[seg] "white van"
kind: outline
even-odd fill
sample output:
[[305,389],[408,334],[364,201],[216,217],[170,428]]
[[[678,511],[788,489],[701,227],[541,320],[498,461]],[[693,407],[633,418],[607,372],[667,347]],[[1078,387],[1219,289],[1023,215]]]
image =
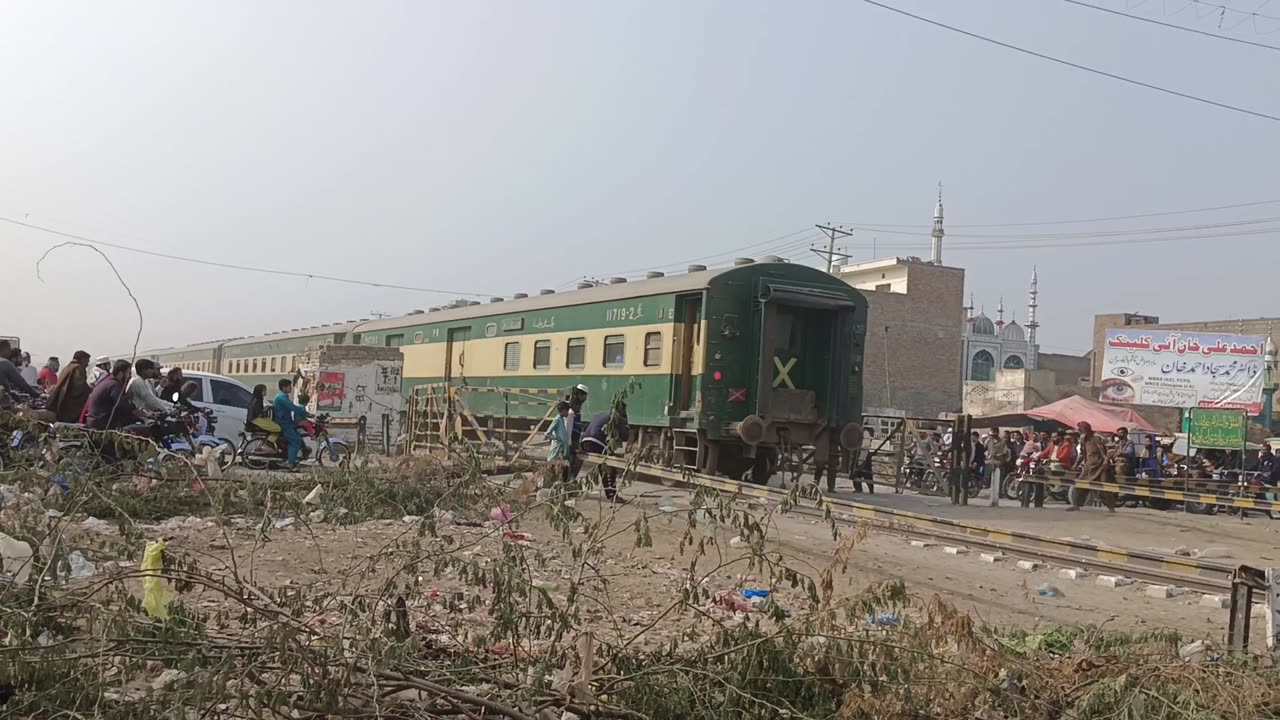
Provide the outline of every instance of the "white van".
[[[228,439],[239,447],[240,438],[247,416],[247,408],[253,392],[242,383],[232,378],[211,373],[183,370],[184,381],[197,381],[201,387],[191,401],[197,406],[211,409],[216,417],[215,435]],[[162,375],[167,372],[167,368],[162,371]]]

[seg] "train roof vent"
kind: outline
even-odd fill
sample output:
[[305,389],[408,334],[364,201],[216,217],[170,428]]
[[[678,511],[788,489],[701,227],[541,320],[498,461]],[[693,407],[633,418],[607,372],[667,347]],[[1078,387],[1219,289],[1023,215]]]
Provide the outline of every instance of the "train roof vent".
[[516,293],[513,295],[513,299],[524,299],[529,297],[530,296],[526,293]]
[[471,301],[468,303],[466,303],[470,306],[476,306],[482,304],[478,301]]
[[749,265],[755,263],[754,259],[746,257],[740,257],[733,260],[733,265],[737,267]]
[[594,283],[584,281],[577,283],[577,289],[581,290],[590,288],[595,287]]
[[623,277],[613,277],[609,279],[609,284],[614,285],[619,284],[623,284],[627,282],[627,278]]
[[550,295],[555,293],[556,291],[552,289],[539,289],[539,295]]
[[428,312],[437,312],[441,310],[442,309],[438,306],[428,307]]
[[424,311],[421,309],[414,309],[407,314],[410,315],[419,315],[424,314]]
[[760,259],[760,262],[767,263],[776,263],[783,262],[783,259],[781,257],[774,255],[770,255],[764,257]]
[[650,271],[646,273],[646,279],[655,279],[660,278],[665,276],[665,273],[658,271]]
[[504,298],[500,297],[491,297],[489,300],[490,303],[499,303],[504,301]]
[[707,266],[699,264],[692,264],[687,267],[687,271],[690,273],[705,271],[707,270]]

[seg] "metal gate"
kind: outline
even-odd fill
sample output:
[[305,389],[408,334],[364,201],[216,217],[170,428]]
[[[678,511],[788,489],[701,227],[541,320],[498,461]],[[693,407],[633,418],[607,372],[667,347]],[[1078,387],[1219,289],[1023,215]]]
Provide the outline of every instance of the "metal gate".
[[509,461],[522,457],[545,457],[547,444],[544,435],[555,417],[554,409],[557,391],[544,389],[479,387],[443,382],[416,386],[410,396],[408,414],[407,452],[447,452],[463,444],[484,455]]

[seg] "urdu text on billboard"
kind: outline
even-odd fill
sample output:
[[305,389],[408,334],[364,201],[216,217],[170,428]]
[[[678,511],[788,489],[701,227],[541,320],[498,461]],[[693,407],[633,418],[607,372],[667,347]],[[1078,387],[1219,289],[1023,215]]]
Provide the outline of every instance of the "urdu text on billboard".
[[1252,415],[1261,414],[1265,369],[1266,338],[1260,337],[1196,332],[1152,330],[1131,327],[1107,330],[1102,372],[1100,400],[1104,402],[1187,408],[1227,408],[1243,410]]

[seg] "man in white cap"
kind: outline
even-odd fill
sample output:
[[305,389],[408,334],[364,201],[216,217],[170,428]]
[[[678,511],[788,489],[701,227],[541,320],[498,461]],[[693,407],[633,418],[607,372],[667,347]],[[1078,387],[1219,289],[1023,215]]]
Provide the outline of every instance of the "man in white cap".
[[94,362],[94,367],[90,372],[88,376],[88,384],[90,388],[94,387],[100,380],[110,375],[112,360],[107,356],[98,356]]
[[566,427],[569,431],[570,463],[569,479],[575,478],[584,461],[579,457],[578,446],[581,439],[585,424],[583,409],[588,393],[588,388],[583,384],[579,384],[567,391],[565,399],[570,403],[570,409],[566,419]]

